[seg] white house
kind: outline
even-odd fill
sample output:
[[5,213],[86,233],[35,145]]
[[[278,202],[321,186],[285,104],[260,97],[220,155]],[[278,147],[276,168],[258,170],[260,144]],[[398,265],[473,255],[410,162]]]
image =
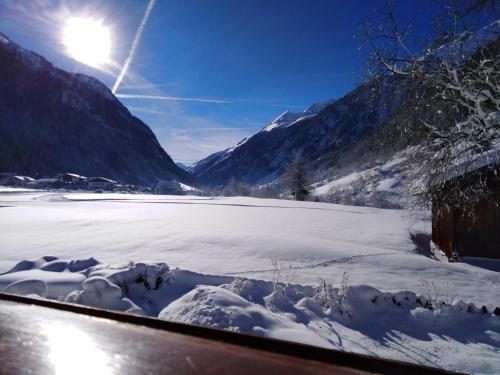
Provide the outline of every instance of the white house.
[[102,177],[92,177],[87,179],[87,182],[88,190],[97,190],[114,191],[116,188],[117,182],[113,180]]
[[29,184],[29,186],[31,186],[35,188],[42,189],[58,188],[60,184],[59,185],[59,180],[56,178],[42,178],[44,179],[39,179],[34,182]]
[[81,176],[77,174],[69,173],[65,173],[63,174],[58,174],[57,179],[62,183],[82,183],[86,181],[88,179],[84,176]]
[[27,176],[20,176],[16,175],[14,176],[10,176],[0,180],[0,185],[9,186],[23,187],[28,185],[26,184],[30,183],[35,182],[35,179],[32,178]]

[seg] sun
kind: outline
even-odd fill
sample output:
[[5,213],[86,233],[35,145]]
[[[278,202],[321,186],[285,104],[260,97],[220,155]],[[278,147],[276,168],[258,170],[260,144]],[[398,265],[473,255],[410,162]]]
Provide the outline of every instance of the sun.
[[102,21],[90,18],[70,18],[66,23],[63,29],[63,43],[66,48],[66,52],[74,59],[82,63],[95,68],[102,66],[110,61],[111,41],[109,28],[103,25]]

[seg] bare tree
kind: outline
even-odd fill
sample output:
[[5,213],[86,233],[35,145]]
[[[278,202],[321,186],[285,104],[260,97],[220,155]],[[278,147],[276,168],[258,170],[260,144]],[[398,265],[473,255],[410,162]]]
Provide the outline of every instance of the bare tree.
[[331,299],[329,294],[329,290],[331,286],[327,284],[325,280],[321,278],[319,278],[319,286],[316,290],[316,292],[321,296],[319,297],[323,299],[322,304],[325,308],[329,308],[330,306],[330,301]]
[[285,189],[293,196],[295,200],[304,201],[309,194],[309,188],[307,174],[305,167],[305,164],[302,158],[297,157],[294,161],[285,172],[282,178]]
[[342,305],[348,293],[349,289],[349,274],[345,271],[342,276],[340,287],[338,294],[339,300],[339,304]]
[[291,285],[296,282],[298,275],[298,271],[297,267],[292,264],[292,262],[288,262],[286,265],[282,266],[283,272],[285,277],[286,285],[287,287]]
[[[497,16],[498,1],[490,0],[448,0],[432,21],[427,23],[432,26],[425,38],[415,33],[415,26],[425,17],[429,18],[429,13],[417,11],[412,18],[404,24],[398,20],[395,1],[387,1],[385,9],[379,11],[375,17],[366,23],[364,30],[366,39],[373,51],[370,61],[371,78],[383,82],[389,79],[397,81],[399,86],[411,94],[406,127],[421,127],[428,136],[415,150],[412,162],[409,191],[414,208],[428,207],[430,200],[438,198],[442,203],[469,208],[479,199],[490,194],[485,181],[481,176],[465,186],[454,188],[452,178],[466,170],[479,158],[488,157],[500,144],[500,46],[499,37],[500,23]],[[493,165],[498,161],[492,160],[488,164]]]
[[250,194],[250,190],[251,190],[249,186],[236,180],[234,177],[231,177],[221,193],[225,196],[249,196]]
[[272,279],[273,291],[276,291],[281,281],[280,282],[282,270],[282,264],[281,266],[279,260],[276,256],[271,258],[272,266]]
[[278,183],[276,182],[272,182],[274,183],[269,183],[252,189],[251,191],[251,195],[252,197],[261,198],[279,198],[279,193],[280,187]]
[[437,307],[440,303],[446,305],[452,305],[457,298],[458,293],[457,292],[456,285],[447,282],[440,287],[435,282],[426,280],[421,280],[423,295],[427,301],[426,302],[427,307]]

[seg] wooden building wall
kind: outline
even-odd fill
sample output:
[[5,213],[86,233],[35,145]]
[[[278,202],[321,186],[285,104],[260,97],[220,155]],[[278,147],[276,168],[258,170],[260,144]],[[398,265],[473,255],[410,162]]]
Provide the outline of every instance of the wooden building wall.
[[432,240],[451,260],[453,253],[453,239],[454,235],[453,224],[453,212],[452,208],[447,206],[443,206],[433,205],[432,210]]
[[500,202],[500,182],[496,180],[491,183],[490,188],[495,192],[496,196],[487,200],[485,199],[479,202],[474,206],[472,214],[463,212],[462,210],[452,207],[433,205],[432,236],[433,241],[450,259],[455,251],[460,256],[483,257],[500,259],[500,207],[497,202]]

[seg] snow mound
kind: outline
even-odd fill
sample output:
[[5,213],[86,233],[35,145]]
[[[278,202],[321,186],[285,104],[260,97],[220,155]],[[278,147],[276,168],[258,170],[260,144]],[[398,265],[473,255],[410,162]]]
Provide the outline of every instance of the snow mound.
[[94,307],[122,311],[130,311],[136,313],[142,312],[142,310],[127,298],[123,298],[122,290],[117,286],[104,277],[95,276],[87,279],[83,282],[83,290],[78,290],[69,294],[65,299],[68,302],[76,303]]
[[18,272],[38,269],[40,270],[52,272],[64,272],[62,271],[77,272],[82,271],[98,264],[98,262],[93,258],[79,260],[65,261],[53,256],[44,256],[34,260],[24,260],[17,263],[14,267],[0,275],[4,275]]
[[20,261],[9,270],[0,274],[0,291],[10,293],[25,295],[37,295],[41,297],[54,298],[54,299],[63,298],[69,293],[82,287],[82,283],[86,277],[86,271],[99,263],[93,258],[79,260],[65,261],[53,256],[44,256],[37,259]]
[[220,287],[208,286],[199,286],[172,303],[160,312],[159,319],[180,321],[198,325],[208,326],[239,331],[250,332],[257,326],[261,327],[273,324],[273,319],[269,317],[265,309],[253,304],[232,292]]
[[36,279],[23,279],[9,284],[6,288],[2,290],[3,293],[7,293],[21,295],[36,295],[42,297],[47,297],[47,285],[45,281]]
[[93,268],[88,277],[103,277],[118,288],[123,292],[123,296],[131,301],[143,311],[146,315],[156,316],[168,301],[169,293],[164,291],[175,277],[173,271],[164,263],[132,263],[114,266],[105,266],[103,265]]
[[[461,301],[446,302],[427,298],[410,291],[403,291],[391,293],[381,291],[368,285],[355,285],[337,289],[331,285],[315,289],[298,285],[278,285],[274,291],[270,282],[242,279],[235,279],[232,283],[219,286],[198,286],[164,308],[157,317],[163,319],[306,343],[331,348],[366,353],[443,367],[458,371],[494,373],[500,364],[497,359],[500,345],[500,311],[496,312]],[[467,363],[458,360],[467,353],[474,357]],[[422,352],[422,358],[413,357],[414,352]],[[424,354],[430,351],[434,352],[432,359]],[[402,347],[401,353],[393,348]]]
[[68,262],[66,268],[71,272],[79,272],[84,271],[99,264],[97,260],[92,257],[91,258],[80,260],[72,260]]
[[29,270],[40,268],[40,267],[49,262],[56,260],[58,258],[51,256],[45,256],[35,260],[25,260],[18,262],[12,269],[2,274],[7,274],[12,273]]
[[114,266],[109,266],[101,265],[92,269],[89,275],[90,277],[99,276],[104,277],[112,283],[118,286],[122,290],[125,297],[129,299],[143,310],[148,315],[153,316],[157,316],[162,309],[173,301],[181,297],[199,285],[219,285],[232,281],[230,277],[206,275],[196,273],[184,270],[174,269],[170,269],[168,265],[164,263],[147,263],[141,262],[137,263],[129,262],[131,263]]
[[198,325],[266,336],[301,342],[313,345],[327,346],[329,342],[309,331],[303,324],[294,321],[283,315],[277,314],[269,310],[264,306],[251,302],[223,287],[209,286],[198,286],[193,290],[163,309],[158,316],[160,319],[178,321]]

